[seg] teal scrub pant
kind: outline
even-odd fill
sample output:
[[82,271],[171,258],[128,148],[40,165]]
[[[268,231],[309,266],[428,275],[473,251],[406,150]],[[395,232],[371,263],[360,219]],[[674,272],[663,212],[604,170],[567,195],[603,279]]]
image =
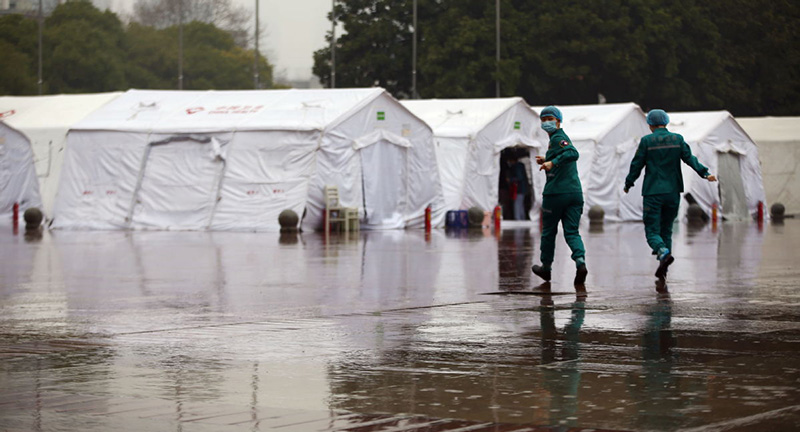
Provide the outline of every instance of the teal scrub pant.
[[558,222],[562,223],[565,239],[572,252],[571,258],[576,261],[585,257],[585,249],[579,231],[579,224],[583,209],[584,202],[582,193],[566,193],[562,194],[548,195],[543,196],[542,209],[543,226],[540,251],[542,264],[546,267],[550,267],[554,258],[555,240],[558,229]]
[[666,248],[672,251],[672,234],[673,224],[678,214],[680,199],[680,193],[669,193],[665,194],[649,195],[643,197],[643,219],[645,227],[645,233],[648,244],[657,256],[661,248]]

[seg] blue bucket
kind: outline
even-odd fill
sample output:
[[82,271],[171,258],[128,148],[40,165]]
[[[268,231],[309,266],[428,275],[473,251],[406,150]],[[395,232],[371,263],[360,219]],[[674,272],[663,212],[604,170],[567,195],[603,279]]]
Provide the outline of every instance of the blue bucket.
[[446,212],[446,228],[468,228],[469,224],[468,217],[468,212],[465,210],[452,210]]

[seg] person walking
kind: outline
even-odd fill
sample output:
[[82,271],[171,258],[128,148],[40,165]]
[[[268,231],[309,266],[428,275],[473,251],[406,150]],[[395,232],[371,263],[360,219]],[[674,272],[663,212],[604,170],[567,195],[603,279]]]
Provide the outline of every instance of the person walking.
[[681,161],[687,164],[699,175],[710,182],[716,181],[716,176],[710,175],[707,168],[699,162],[682,136],[668,131],[666,127],[669,123],[669,116],[664,110],[655,109],[648,112],[646,119],[652,133],[642,138],[631,162],[629,172],[625,180],[624,193],[628,192],[640,175],[642,168],[646,169],[642,188],[643,202],[643,220],[645,227],[646,240],[660,263],[654,275],[660,279],[666,279],[668,268],[674,261],[672,253],[672,227],[679,210],[680,194],[684,189],[681,168]]
[[564,230],[564,237],[572,253],[571,257],[576,265],[575,286],[583,286],[588,272],[585,262],[585,250],[578,228],[584,205],[583,195],[576,162],[580,155],[561,126],[563,119],[561,111],[556,106],[547,106],[540,112],[541,126],[550,136],[548,148],[544,157],[536,155],[536,161],[546,173],[546,182],[543,192],[542,208],[541,265],[532,266],[532,272],[546,281],[551,280],[551,268],[554,257],[555,241],[560,221]]

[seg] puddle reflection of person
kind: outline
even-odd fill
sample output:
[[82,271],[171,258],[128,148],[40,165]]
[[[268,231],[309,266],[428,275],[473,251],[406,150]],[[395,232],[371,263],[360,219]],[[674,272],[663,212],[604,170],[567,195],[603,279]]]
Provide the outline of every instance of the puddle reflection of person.
[[662,295],[647,311],[648,317],[642,337],[642,374],[644,382],[631,387],[635,398],[642,404],[638,409],[637,426],[647,429],[660,429],[667,425],[678,426],[679,414],[684,407],[681,398],[676,398],[679,394],[677,382],[679,378],[672,373],[676,357],[674,349],[678,343],[671,329],[672,309],[672,301],[668,295]]
[[584,321],[585,313],[585,298],[580,296],[572,303],[570,319],[563,331],[563,341],[560,359],[558,355],[558,333],[555,321],[555,308],[551,295],[544,295],[540,304],[540,319],[542,343],[541,357],[543,385],[550,394],[550,412],[553,417],[551,423],[560,426],[575,426],[579,402],[577,396],[580,380],[579,360],[580,356],[580,346],[579,333]]

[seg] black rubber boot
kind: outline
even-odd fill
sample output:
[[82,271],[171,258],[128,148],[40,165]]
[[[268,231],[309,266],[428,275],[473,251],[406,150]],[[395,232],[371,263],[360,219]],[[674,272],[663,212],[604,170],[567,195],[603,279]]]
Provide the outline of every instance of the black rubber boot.
[[541,278],[546,281],[550,281],[551,279],[551,270],[545,270],[542,266],[538,265],[533,265],[532,268],[532,272]]
[[655,276],[660,279],[665,279],[668,271],[668,267],[674,262],[674,257],[669,253],[668,253],[662,257],[660,261],[659,266],[655,273]]
[[585,282],[588,272],[588,271],[585,264],[581,264],[581,265],[577,267],[576,273],[574,281],[574,285],[583,285]]

